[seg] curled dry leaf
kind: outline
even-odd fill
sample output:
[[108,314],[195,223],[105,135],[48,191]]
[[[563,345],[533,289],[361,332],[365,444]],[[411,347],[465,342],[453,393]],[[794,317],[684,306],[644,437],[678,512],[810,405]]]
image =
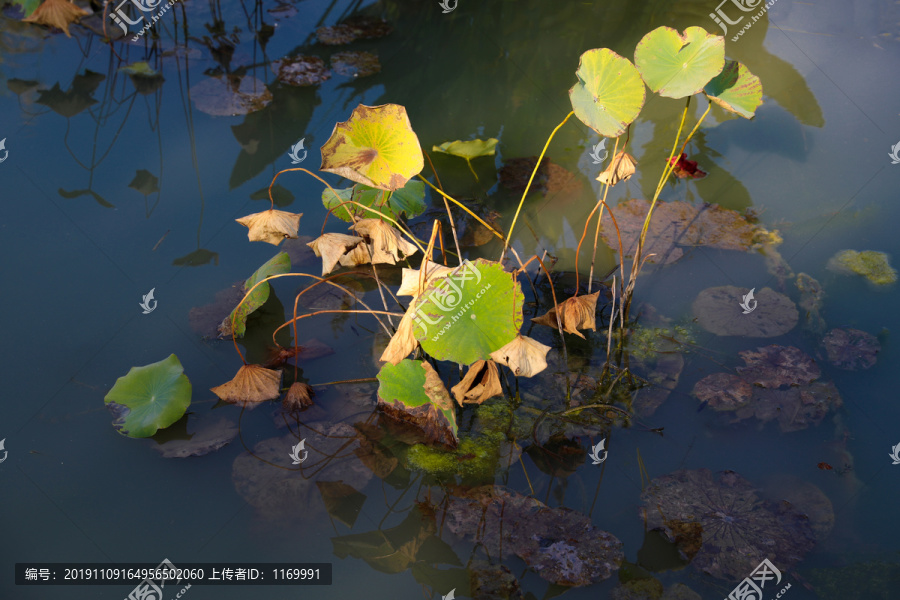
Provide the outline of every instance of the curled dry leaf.
[[747,365],[736,369],[745,381],[767,388],[777,388],[785,386],[805,385],[821,377],[821,371],[812,358],[798,348],[791,346],[770,345],[752,350],[743,351],[738,353]]
[[313,405],[312,397],[315,395],[313,388],[307,384],[302,382],[294,382],[289,389],[284,398],[282,404],[283,409],[288,412],[299,412]]
[[492,361],[479,360],[472,364],[465,376],[458,384],[450,390],[459,405],[468,404],[481,404],[488,399],[502,394],[502,387],[500,382],[497,364]]
[[[585,336],[577,329],[588,329],[596,331],[596,306],[600,291],[592,294],[572,297],[558,305],[560,318],[564,331],[575,334],[583,339]],[[556,313],[557,309],[553,308],[544,315],[531,319],[536,323],[548,326],[557,329]]]
[[326,275],[332,271],[345,253],[364,240],[359,237],[350,235],[335,233],[327,233],[307,244],[314,252],[318,256],[322,258],[322,276]]
[[836,328],[829,331],[821,343],[827,355],[828,361],[836,367],[847,370],[869,369],[876,364],[877,354],[881,349],[880,344],[875,336],[863,331],[849,328],[845,329]]
[[[395,264],[399,260],[416,252],[417,247],[405,239],[402,233],[385,222],[378,219],[362,219],[350,228],[366,237],[370,243],[370,248],[372,252],[371,263],[376,264],[382,263]],[[365,261],[369,260],[368,254]]]
[[432,279],[443,276],[451,272],[454,268],[441,265],[426,259],[424,262],[426,273],[420,289],[421,265],[419,269],[415,269],[403,268],[401,285],[395,294],[416,297]]
[[596,180],[606,184],[611,187],[615,185],[620,181],[626,181],[635,173],[637,162],[633,156],[623,151],[619,151],[611,161],[607,168],[599,174]]
[[80,17],[90,15],[91,13],[77,6],[68,0],[44,0],[34,11],[29,17],[22,19],[23,21],[53,27],[60,29],[65,33],[67,37],[72,37],[68,29],[69,25],[78,21]]
[[727,411],[736,410],[749,404],[753,396],[753,387],[738,376],[725,373],[716,373],[707,376],[696,383],[693,389],[693,394],[703,402],[707,402],[710,408],[720,411]]
[[516,376],[532,377],[547,368],[546,357],[551,348],[530,337],[519,334],[510,342],[495,352],[491,353],[491,358],[498,363],[503,364],[510,368]]
[[277,398],[280,394],[280,389],[282,374],[281,370],[271,370],[258,365],[252,364],[242,366],[231,381],[211,389],[212,392],[222,400],[229,403],[251,407],[262,402]]
[[302,213],[297,214],[272,209],[258,213],[250,214],[235,221],[249,228],[248,237],[250,241],[263,241],[277,246],[286,238],[296,238]]
[[413,332],[414,305],[410,305],[400,322],[396,331],[381,356],[379,360],[389,362],[396,365],[414,351],[418,344]]

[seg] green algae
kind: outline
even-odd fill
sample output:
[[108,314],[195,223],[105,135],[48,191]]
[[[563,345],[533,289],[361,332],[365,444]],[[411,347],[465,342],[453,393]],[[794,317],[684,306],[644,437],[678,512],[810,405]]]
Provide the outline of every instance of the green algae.
[[461,435],[458,447],[453,451],[417,444],[410,448],[406,457],[409,468],[421,471],[440,478],[459,476],[465,479],[492,479],[500,457],[501,445],[507,438],[504,434],[497,432],[491,432],[473,436]]
[[897,271],[890,266],[889,257],[886,253],[874,251],[866,251],[858,252],[854,250],[842,250],[829,260],[828,268],[834,271],[845,274],[860,274],[876,285],[887,285],[897,282]]
[[675,351],[683,351],[685,345],[691,345],[695,343],[694,335],[690,328],[682,325],[676,325],[672,327],[650,327],[636,326],[628,339],[629,349],[632,355],[642,360],[649,360],[656,359],[660,353],[667,353]]

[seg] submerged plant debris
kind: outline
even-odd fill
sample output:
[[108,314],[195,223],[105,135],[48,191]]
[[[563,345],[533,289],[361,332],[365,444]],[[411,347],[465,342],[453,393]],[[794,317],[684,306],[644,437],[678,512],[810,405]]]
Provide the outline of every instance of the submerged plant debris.
[[272,69],[277,75],[279,81],[293,86],[309,86],[319,84],[329,79],[331,75],[322,59],[316,56],[299,55],[294,57],[286,58],[272,63]]
[[830,270],[843,274],[857,274],[863,276],[875,285],[888,285],[897,282],[897,271],[890,266],[888,254],[882,252],[868,251],[843,250],[839,252],[829,260],[827,266]]
[[849,328],[845,329],[836,328],[829,331],[824,337],[821,344],[829,363],[841,369],[852,370],[868,369],[874,366],[877,360],[877,354],[881,349],[881,345],[876,337],[866,332],[856,329]]
[[344,51],[333,54],[330,59],[331,65],[335,72],[343,76],[357,78],[371,76],[381,71],[381,64],[376,54],[364,51]]
[[698,324],[706,330],[719,336],[776,337],[786,334],[795,328],[799,320],[799,312],[791,299],[769,288],[758,290],[756,294],[757,308],[745,315],[740,303],[749,290],[733,286],[720,286],[706,289],[699,293],[692,306],[692,310]]
[[261,110],[272,102],[272,95],[267,88],[264,82],[251,76],[238,77],[233,75],[228,77],[209,77],[191,87],[191,98],[199,110],[212,116],[233,116],[244,115]]

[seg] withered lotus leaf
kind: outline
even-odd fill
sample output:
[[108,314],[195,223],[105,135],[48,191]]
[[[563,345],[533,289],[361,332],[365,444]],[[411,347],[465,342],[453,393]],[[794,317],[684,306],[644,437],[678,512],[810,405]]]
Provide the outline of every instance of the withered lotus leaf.
[[283,371],[267,369],[259,365],[251,364],[242,366],[232,380],[210,390],[222,400],[234,404],[246,406],[253,406],[260,403],[277,398],[280,394],[280,388]]
[[73,3],[67,0],[46,0],[39,5],[29,17],[23,19],[23,21],[53,27],[60,29],[65,33],[67,37],[72,37],[68,29],[69,25],[78,21],[81,17],[90,15],[91,13],[79,7]]
[[784,386],[807,385],[821,376],[821,371],[812,358],[797,347],[773,345],[740,352],[739,354],[747,366],[737,368],[738,372],[745,381],[767,388],[778,388]]
[[428,362],[408,360],[401,360],[396,366],[390,363],[383,365],[377,377],[379,381],[378,396],[378,409],[396,424],[412,431],[425,441],[432,444],[438,444],[453,449],[458,446],[455,408],[449,394],[439,376]]
[[367,237],[371,242],[370,247],[372,251],[372,259],[373,264],[385,263],[394,264],[399,260],[416,252],[418,248],[406,239],[401,232],[379,219],[362,219],[350,228]]
[[432,279],[443,276],[453,271],[453,267],[447,267],[426,259],[423,263],[426,272],[422,284],[423,288],[420,289],[420,280],[422,267],[415,269],[403,268],[401,285],[395,294],[416,297]]
[[297,214],[272,209],[258,213],[250,214],[235,221],[249,228],[248,237],[250,241],[263,241],[277,246],[286,238],[296,238],[302,213]]
[[531,377],[541,372],[547,368],[546,356],[551,348],[530,337],[519,334],[508,344],[491,354],[491,358],[498,363],[503,364],[510,368],[516,376]]
[[[560,319],[564,331],[574,334],[584,339],[584,335],[578,329],[588,329],[596,331],[596,306],[600,291],[592,294],[572,297],[558,305]],[[556,307],[544,315],[531,319],[536,323],[548,326],[557,329],[556,312]]]
[[596,180],[606,184],[611,187],[615,185],[620,181],[626,181],[635,173],[637,162],[633,156],[623,151],[619,151],[611,161],[607,168],[599,174]]
[[414,351],[418,344],[413,331],[413,326],[414,306],[410,306],[402,318],[396,331],[381,356],[379,360],[387,362],[396,365]]
[[470,366],[465,376],[457,385],[452,388],[451,392],[459,405],[468,404],[481,404],[488,399],[502,394],[502,387],[500,382],[497,364],[492,361],[479,360]]
[[332,271],[338,263],[341,258],[347,251],[363,241],[360,237],[350,235],[335,233],[326,233],[318,238],[307,244],[314,252],[317,256],[322,258],[322,276],[326,275]]
[[302,382],[294,382],[289,389],[282,402],[283,409],[290,412],[303,410],[313,405],[312,397],[315,395],[313,388],[307,384]]
[[725,373],[716,373],[707,376],[696,383],[693,389],[693,394],[703,402],[708,402],[709,407],[715,410],[722,411],[736,410],[749,404],[753,396],[753,386],[737,376]]
[[828,361],[836,367],[847,370],[867,369],[873,367],[877,360],[877,354],[881,348],[879,341],[876,337],[864,331],[848,328],[844,329],[836,328],[828,332],[820,344],[827,354]]

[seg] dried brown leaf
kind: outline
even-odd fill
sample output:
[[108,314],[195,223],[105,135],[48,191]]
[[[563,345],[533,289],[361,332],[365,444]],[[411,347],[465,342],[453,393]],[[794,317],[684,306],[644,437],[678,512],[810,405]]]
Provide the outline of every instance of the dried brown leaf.
[[411,255],[416,252],[417,247],[405,239],[402,233],[380,219],[363,219],[349,227],[369,239],[372,252],[372,264],[385,263],[394,264],[403,257]]
[[289,389],[284,398],[282,404],[283,409],[290,412],[301,411],[313,405],[312,397],[315,395],[313,388],[307,384],[302,382],[294,382]]
[[610,187],[615,185],[620,181],[627,181],[636,171],[635,167],[638,163],[633,156],[623,151],[621,151],[614,156],[607,168],[599,174],[596,180],[609,185]]
[[[403,268],[401,285],[395,294],[417,297],[421,290],[419,286],[421,275],[421,265],[419,269],[415,269]],[[444,266],[426,259],[424,262],[426,266],[426,274],[422,285],[427,286],[430,281],[437,277],[441,277],[452,271],[454,268]]]
[[341,258],[347,251],[363,241],[360,237],[350,235],[335,233],[327,233],[307,244],[314,252],[318,256],[322,258],[322,276],[326,275],[332,271],[338,263]]
[[302,213],[297,214],[272,209],[258,213],[250,214],[235,221],[249,228],[248,237],[250,241],[263,241],[277,246],[286,238],[296,238]]
[[401,320],[395,333],[380,357],[380,361],[390,362],[396,365],[414,351],[418,344],[413,332],[413,325],[414,307],[411,305]]
[[516,376],[531,377],[541,372],[547,368],[546,356],[551,348],[529,337],[519,334],[510,342],[495,352],[491,353],[491,358],[498,363],[503,364],[510,368]]
[[249,406],[277,398],[280,394],[280,388],[282,375],[281,371],[267,369],[259,365],[252,364],[242,366],[231,381],[211,389],[221,400],[234,404]]
[[457,385],[452,388],[451,392],[459,405],[468,404],[481,404],[488,399],[502,394],[502,387],[500,382],[497,364],[492,361],[479,360],[470,366],[465,376]]
[[745,381],[767,388],[778,388],[784,386],[807,385],[821,376],[821,371],[813,359],[801,350],[792,346],[773,345],[740,352],[739,354],[747,366],[737,368],[738,372]]
[[[588,329],[596,331],[596,306],[600,291],[592,294],[572,297],[558,305],[560,318],[564,331],[574,334],[584,339],[584,335],[577,330],[582,329]],[[557,329],[556,312],[556,307],[544,315],[531,319],[536,323],[548,326]]]
[[69,25],[78,21],[80,17],[90,15],[91,13],[66,0],[45,0],[29,17],[22,19],[23,21],[53,27],[60,29],[65,33],[67,37],[72,37],[68,29]]

